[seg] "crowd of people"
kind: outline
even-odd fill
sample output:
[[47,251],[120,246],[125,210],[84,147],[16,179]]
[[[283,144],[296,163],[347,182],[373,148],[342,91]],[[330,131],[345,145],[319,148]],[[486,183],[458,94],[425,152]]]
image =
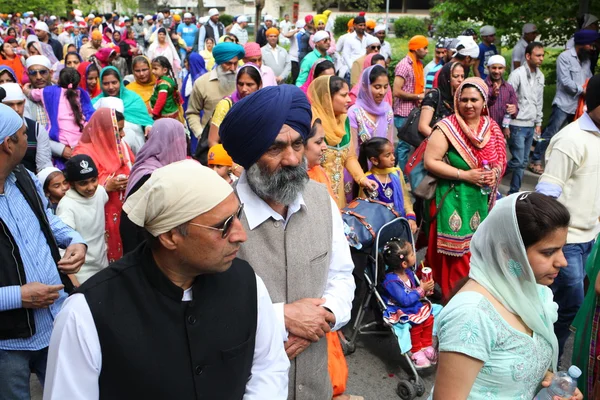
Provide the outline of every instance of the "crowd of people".
[[[341,347],[356,293],[361,293],[363,264],[355,258],[346,236],[349,229],[340,212],[358,196],[385,205],[406,220],[415,239],[394,237],[382,247],[379,289],[388,308],[377,324],[406,324],[410,331],[410,358],[418,370],[438,364],[432,399],[461,398],[532,399],[556,374],[572,326],[576,327],[573,361],[584,372],[573,399],[600,399],[599,257],[600,207],[600,76],[595,75],[600,39],[598,17],[584,13],[556,63],[556,91],[549,120],[543,118],[545,49],[535,25],[527,22],[509,60],[500,54],[494,26],[489,25],[436,41],[434,58],[426,65],[431,39],[420,35],[408,38],[408,52],[394,61],[386,27],[360,13],[348,22],[348,32],[335,39],[331,11],[293,21],[265,16],[252,41],[246,15],[225,27],[216,8],[203,17],[164,10],[150,16],[84,15],[77,9],[66,17],[0,13],[0,247],[0,398],[30,399],[30,373],[35,373],[44,387],[44,399],[153,398],[301,399],[362,399],[346,392],[348,369]],[[525,169],[541,176],[533,192],[521,192]],[[501,194],[500,182],[509,173],[509,191]],[[426,247],[425,258],[418,267],[416,253]],[[437,305],[427,299],[436,292]],[[420,267],[432,268],[431,278]]]

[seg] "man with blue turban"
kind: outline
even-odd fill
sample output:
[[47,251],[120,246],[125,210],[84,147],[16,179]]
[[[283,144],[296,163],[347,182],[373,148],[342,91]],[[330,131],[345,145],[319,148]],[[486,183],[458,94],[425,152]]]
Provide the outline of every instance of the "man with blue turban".
[[242,245],[238,256],[253,265],[255,271],[264,281],[271,296],[287,354],[291,361],[288,399],[332,399],[332,387],[328,373],[326,332],[342,328],[349,320],[355,285],[352,275],[353,264],[345,237],[340,212],[324,186],[308,178],[304,146],[311,129],[311,108],[306,97],[300,89],[291,84],[264,88],[238,101],[227,114],[219,129],[223,146],[233,160],[245,169],[236,186],[237,195],[245,207],[241,221],[247,233],[247,241]]
[[[19,399],[29,397],[29,383],[31,371],[35,372],[43,385],[45,377],[47,352],[54,319],[67,296],[66,291],[72,290],[73,286],[67,275],[78,272],[85,259],[86,247],[80,235],[65,224],[47,208],[48,203],[41,186],[34,174],[26,170],[21,163],[27,149],[26,125],[22,117],[6,105],[0,104],[0,213],[0,371],[11,379],[0,379],[0,392],[3,398]],[[65,249],[65,255],[61,258],[57,245]]]
[[243,46],[230,42],[216,44],[212,53],[215,60],[215,68],[211,71],[198,78],[194,84],[189,100],[186,116],[187,121],[193,136],[192,140],[193,144],[199,139],[202,134],[203,130],[212,117],[217,104],[223,98],[232,94],[236,87],[236,72],[238,63],[245,55]]

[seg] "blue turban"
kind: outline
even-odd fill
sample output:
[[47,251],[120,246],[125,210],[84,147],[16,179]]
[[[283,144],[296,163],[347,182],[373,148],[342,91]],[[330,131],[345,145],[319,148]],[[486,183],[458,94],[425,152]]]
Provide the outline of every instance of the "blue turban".
[[4,142],[4,139],[15,134],[24,124],[23,118],[18,115],[13,109],[3,104],[0,104],[0,143]]
[[584,45],[591,44],[598,40],[600,38],[600,34],[597,32],[593,30],[581,30],[577,32],[576,32],[574,36],[574,41],[576,45]]
[[305,141],[310,132],[312,115],[311,108],[305,94],[297,86],[285,84],[263,88],[237,102],[229,111],[220,126],[219,131],[221,141],[225,149],[235,162],[247,169],[257,162],[272,144],[278,135],[283,125],[286,124],[299,133]]
[[236,44],[232,42],[224,42],[218,44],[213,48],[212,53],[215,60],[215,65],[220,65],[236,57],[241,60],[245,56],[245,52],[243,46]]

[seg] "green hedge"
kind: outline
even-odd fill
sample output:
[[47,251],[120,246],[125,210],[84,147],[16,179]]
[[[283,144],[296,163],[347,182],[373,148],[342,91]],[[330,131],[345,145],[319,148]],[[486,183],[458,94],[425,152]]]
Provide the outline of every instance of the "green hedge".
[[427,35],[428,31],[426,21],[422,19],[414,17],[403,17],[395,20],[394,25],[394,33],[397,38],[404,38],[408,39],[416,35]]
[[482,23],[477,23],[466,21],[448,21],[440,18],[435,20],[434,27],[434,33],[436,37],[451,38],[455,38],[461,34],[465,30],[469,28],[474,29],[478,33]]
[[353,16],[355,15],[339,15],[335,17],[334,26],[334,34],[337,35],[341,35],[347,33],[347,29],[348,29],[347,25],[349,20],[355,17]]
[[227,14],[220,14],[219,17],[219,22],[220,22],[225,26],[232,24],[234,16]]

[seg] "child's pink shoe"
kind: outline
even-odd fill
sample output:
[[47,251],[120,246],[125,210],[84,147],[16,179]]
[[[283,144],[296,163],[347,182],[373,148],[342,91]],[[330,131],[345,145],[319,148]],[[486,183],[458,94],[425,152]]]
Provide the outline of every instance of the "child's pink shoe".
[[429,360],[425,354],[423,350],[422,350],[413,354],[411,358],[413,361],[416,369],[421,369],[428,368],[432,365],[431,364]]
[[438,356],[436,350],[431,346],[430,346],[426,348],[422,350],[422,351],[430,362],[430,363],[434,365],[437,364]]

